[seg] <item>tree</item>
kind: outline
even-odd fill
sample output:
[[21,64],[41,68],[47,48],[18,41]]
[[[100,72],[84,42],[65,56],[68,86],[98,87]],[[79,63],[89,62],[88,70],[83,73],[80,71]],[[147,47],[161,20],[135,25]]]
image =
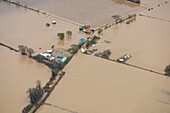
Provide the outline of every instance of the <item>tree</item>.
[[164,70],[166,75],[170,76],[170,64],[167,66],[166,66],[165,70]]
[[31,48],[29,48],[27,52],[28,55],[31,59],[32,55],[33,54],[36,52]]
[[28,96],[30,99],[30,103],[32,104],[36,104],[40,98],[41,98],[44,92],[42,87],[41,86],[41,81],[37,81],[36,84],[36,88],[31,88],[27,91],[28,95]]
[[98,34],[101,34],[103,31],[104,30],[100,28],[98,31]]
[[23,55],[27,55],[28,48],[26,47],[28,46],[20,45],[18,47],[21,54]]
[[58,33],[57,36],[61,39],[59,40],[63,40],[65,37],[64,33]]
[[67,36],[71,36],[72,35],[72,31],[68,31],[66,32]]

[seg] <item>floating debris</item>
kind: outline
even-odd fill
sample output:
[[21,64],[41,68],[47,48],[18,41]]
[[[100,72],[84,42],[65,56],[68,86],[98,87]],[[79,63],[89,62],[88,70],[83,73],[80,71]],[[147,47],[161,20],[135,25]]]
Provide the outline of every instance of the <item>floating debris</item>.
[[109,44],[112,42],[110,41],[105,40],[102,42]]

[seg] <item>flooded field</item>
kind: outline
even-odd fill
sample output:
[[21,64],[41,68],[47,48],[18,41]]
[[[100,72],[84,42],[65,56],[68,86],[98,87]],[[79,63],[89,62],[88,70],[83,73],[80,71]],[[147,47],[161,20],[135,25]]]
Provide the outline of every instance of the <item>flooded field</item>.
[[[170,20],[170,14],[166,11],[170,10],[170,3],[159,6],[161,7],[156,6],[152,8],[154,9],[150,11],[147,10],[139,13],[141,14],[151,16],[158,18],[158,19],[155,19],[142,16],[137,16],[136,21],[132,22],[133,23],[127,24],[123,23],[104,30],[103,35],[101,35],[101,39],[102,38],[96,46],[96,48],[100,50],[101,51],[107,49],[111,49],[112,54],[111,57],[112,59],[116,59],[124,55],[124,54],[128,54],[132,55],[132,57],[128,62],[128,63],[150,69],[163,73],[166,66],[167,65],[169,64],[170,54],[169,48],[170,38],[169,39],[170,33],[169,31],[170,27],[170,22],[164,20]],[[111,44],[108,44],[104,43],[104,39],[105,40],[111,41]],[[162,20],[158,20],[160,19],[164,19]]]
[[[169,64],[170,54],[169,47],[170,37],[170,15],[168,11],[170,10],[170,0],[142,0],[141,6],[124,0],[85,0],[87,1],[79,0],[47,0],[15,0],[27,5],[50,13],[44,14],[35,12],[0,0],[0,42],[8,45],[17,49],[18,45],[22,44],[32,48],[38,53],[51,49],[51,45],[55,45],[55,48],[68,48],[73,44],[77,44],[81,37],[86,37],[87,35],[79,32],[78,29],[81,24],[89,24],[93,27],[98,27],[112,20],[111,16],[117,14],[122,15],[126,15],[132,12],[137,12],[137,17],[135,21],[129,24],[123,23],[114,26],[103,31],[102,35],[98,35],[102,38],[100,39],[94,48],[97,48],[99,52],[111,48],[111,59],[116,59],[125,54],[129,54],[133,56],[127,63],[131,64],[163,73],[165,67]],[[114,62],[92,56],[86,55],[78,52],[64,69],[66,73],[47,100],[43,106],[38,109],[37,113],[57,112],[62,113],[74,112],[83,113],[163,113],[170,113],[170,81],[169,77],[163,76]],[[36,62],[27,57],[3,47],[0,47],[1,55],[0,64],[0,80],[1,90],[0,98],[2,101],[0,105],[0,113],[19,113],[29,102],[26,92],[30,87],[35,87],[35,82],[38,80],[42,81],[42,87],[49,79],[52,71],[46,66]],[[72,37],[66,37],[62,41],[57,37],[57,33],[62,32],[64,33],[69,30],[73,32]],[[104,41],[111,41],[110,45],[104,42]],[[46,27],[46,23],[50,23],[50,27]],[[138,11],[148,7],[145,11]],[[62,17],[67,19],[57,18],[58,16]],[[55,20],[56,24],[51,23]],[[68,19],[72,21],[66,21]]]
[[51,71],[44,65],[38,63],[32,60],[25,56],[21,56],[20,54],[10,50],[3,47],[0,47],[1,55],[0,64],[0,87],[1,91],[0,96],[0,100],[2,101],[0,104],[0,112],[3,113],[20,113],[23,108],[27,105],[29,101],[26,93],[28,89],[36,86],[36,81],[39,80],[42,82],[42,86],[44,86],[49,79],[51,74]]
[[112,21],[112,16],[117,14],[122,15],[127,15],[128,13],[136,11],[144,7],[133,3],[128,2],[125,0],[84,0],[71,0],[73,1],[67,0],[47,0],[49,1],[43,0],[15,0],[18,1],[29,6],[35,7],[42,10],[49,12],[53,14],[70,20],[83,24],[87,24],[92,25],[93,28],[98,27],[108,22]]
[[143,71],[123,65],[90,56],[83,55],[79,53],[78,55],[74,57],[72,61],[68,64],[64,70],[67,72],[60,83],[55,89],[52,94],[47,100],[46,103],[49,105],[45,105],[40,109],[39,109],[38,113],[46,113],[47,111],[65,113],[67,111],[72,111],[80,113],[114,113],[112,112],[121,113],[161,113],[159,112],[170,113],[169,105],[170,107],[170,97],[169,93],[170,91],[169,87],[170,83],[170,79],[164,76],[160,76],[152,73]]
[[[0,23],[1,27],[0,28],[0,40],[1,42],[12,46],[16,48],[17,48],[19,44],[25,45],[34,49],[37,53],[40,52],[44,51],[51,48],[52,45],[55,45],[55,47],[59,47],[68,48],[71,44],[75,44],[79,42],[79,39],[85,35],[78,33],[78,30],[79,26],[74,25],[70,23],[45,15],[40,14],[33,11],[27,10],[21,7],[18,7],[14,5],[8,3],[2,2],[0,2],[0,16],[1,14]],[[72,37],[67,38],[67,36],[64,41],[60,41],[58,37],[57,38],[57,33],[62,32],[66,33],[65,32],[69,30],[73,31]],[[54,26],[51,24],[53,20],[57,22]],[[46,23],[50,23],[52,26],[46,27]],[[39,47],[40,48],[42,49],[40,51]]]

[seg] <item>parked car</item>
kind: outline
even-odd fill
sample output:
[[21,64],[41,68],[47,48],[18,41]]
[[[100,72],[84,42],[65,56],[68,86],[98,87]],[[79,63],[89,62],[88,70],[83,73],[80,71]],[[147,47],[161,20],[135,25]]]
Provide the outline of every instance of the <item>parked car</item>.
[[124,55],[118,59],[117,58],[117,62],[124,63],[133,56],[126,54]]

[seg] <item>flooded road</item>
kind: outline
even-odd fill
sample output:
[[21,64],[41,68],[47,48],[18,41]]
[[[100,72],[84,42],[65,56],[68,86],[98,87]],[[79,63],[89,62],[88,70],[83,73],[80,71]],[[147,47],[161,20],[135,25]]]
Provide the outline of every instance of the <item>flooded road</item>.
[[38,80],[39,80],[42,82],[42,86],[44,86],[47,81],[49,80],[51,73],[50,69],[49,69],[44,65],[38,63],[30,59],[26,56],[21,56],[20,54],[0,46],[1,55],[0,64],[0,87],[1,91],[0,96],[0,100],[2,101],[0,104],[0,112],[3,113],[20,113],[23,108],[28,104],[29,100],[28,100],[26,92],[28,89],[36,86],[35,82]]

